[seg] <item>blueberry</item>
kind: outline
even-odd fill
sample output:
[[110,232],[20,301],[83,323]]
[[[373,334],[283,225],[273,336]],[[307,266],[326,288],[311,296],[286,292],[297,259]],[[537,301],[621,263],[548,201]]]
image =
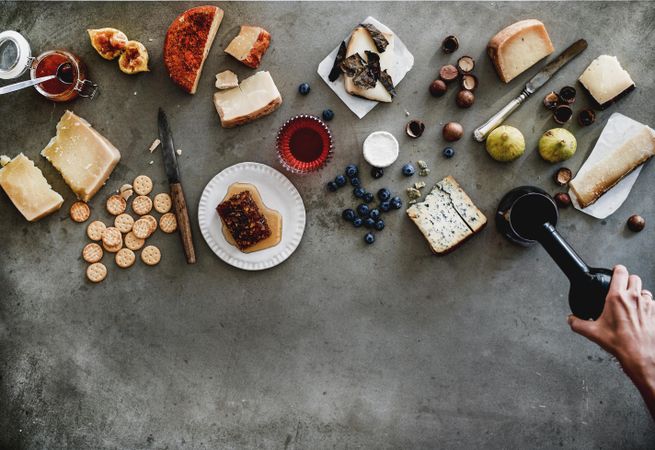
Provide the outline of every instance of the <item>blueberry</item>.
[[356,214],[354,210],[349,208],[342,211],[342,217],[344,220],[352,222],[356,217]]
[[455,152],[455,150],[451,147],[447,147],[443,149],[443,156],[446,158],[450,158],[454,156]]
[[357,211],[359,215],[363,217],[367,217],[369,214],[369,206],[366,204],[361,204],[357,207]]
[[361,186],[361,182],[359,178],[357,177],[353,177],[349,179],[352,186],[357,187]]
[[363,200],[367,203],[369,203],[373,202],[374,198],[374,196],[372,193],[366,192],[364,195]]
[[310,85],[307,83],[301,83],[298,88],[299,93],[302,95],[307,95],[310,91]]
[[367,244],[373,244],[375,241],[375,236],[374,234],[369,232],[364,236],[364,240],[366,243]]
[[326,109],[322,111],[322,116],[325,121],[331,121],[334,117],[334,112],[330,109]]
[[338,187],[336,183],[333,181],[331,181],[327,183],[327,188],[330,192],[334,192],[337,191]]
[[357,187],[353,189],[353,195],[358,198],[363,198],[366,192],[363,188],[359,187]]
[[364,226],[367,228],[371,229],[375,227],[375,225],[376,221],[373,219],[369,217],[364,220]]
[[369,218],[370,216],[373,220],[377,220],[380,218],[381,214],[380,210],[376,208],[372,209],[371,209],[369,213]]
[[380,231],[384,229],[385,225],[384,221],[381,219],[375,223],[375,229],[379,231]]
[[341,187],[345,185],[346,183],[346,179],[343,175],[339,175],[337,176],[336,176],[334,181],[338,187]]
[[386,201],[390,199],[391,197],[391,193],[387,188],[383,188],[378,191],[377,195],[381,202],[382,201]]
[[402,201],[400,197],[396,196],[397,197],[392,198],[390,203],[392,208],[395,209],[400,209],[402,206]]
[[347,176],[350,178],[357,176],[358,172],[358,168],[356,165],[352,164],[351,164],[346,167],[345,172],[346,176]]
[[414,175],[416,170],[415,170],[414,166],[410,163],[406,163],[402,168],[402,174],[408,177]]
[[388,212],[391,208],[391,203],[388,201],[381,201],[379,205],[379,209],[383,212]]
[[375,179],[377,179],[381,178],[384,174],[384,172],[382,168],[372,167],[371,172],[371,177]]
[[361,227],[363,225],[363,221],[361,218],[357,217],[355,217],[352,222],[353,226],[357,228]]

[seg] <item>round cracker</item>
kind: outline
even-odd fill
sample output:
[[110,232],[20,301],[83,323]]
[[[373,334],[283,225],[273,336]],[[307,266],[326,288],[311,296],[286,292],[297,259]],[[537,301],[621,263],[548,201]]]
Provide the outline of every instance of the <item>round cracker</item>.
[[153,187],[153,182],[148,176],[144,175],[138,175],[133,182],[133,190],[139,195],[143,195],[143,196],[147,195],[152,191]]
[[150,245],[144,248],[141,253],[141,259],[146,265],[153,266],[159,263],[161,259],[161,254],[159,249],[156,246]]
[[116,216],[124,213],[127,207],[127,202],[121,195],[115,194],[110,196],[107,200],[106,204],[106,208],[109,213]]
[[97,262],[88,266],[86,271],[86,275],[89,280],[95,283],[101,282],[106,278],[107,274],[107,269],[105,265],[99,262]]
[[158,228],[158,224],[157,219],[153,216],[148,214],[143,216],[142,215],[141,219],[147,220],[149,224],[150,228],[150,232],[149,236],[153,234],[157,229]]
[[91,240],[96,241],[100,241],[102,238],[102,234],[106,228],[106,226],[103,222],[99,221],[93,221],[88,225],[87,230],[87,235]]
[[133,199],[132,204],[132,209],[136,214],[140,215],[144,215],[149,213],[152,209],[153,204],[151,199],[147,196],[139,195]]
[[172,213],[169,212],[161,216],[159,223],[160,229],[165,233],[174,233],[177,229],[177,223],[176,216]]
[[136,257],[133,251],[127,248],[122,248],[116,253],[115,257],[115,261],[118,266],[122,268],[127,268],[133,265],[136,259]]
[[85,222],[90,216],[90,208],[85,202],[77,201],[72,204],[69,211],[71,219],[76,222],[79,223]]
[[122,233],[126,233],[130,232],[134,223],[133,217],[128,214],[124,213],[117,216],[114,221],[114,226]]
[[109,248],[113,248],[117,246],[122,245],[122,237],[121,233],[117,228],[113,227],[107,227],[102,234],[102,239],[103,245]]
[[158,193],[154,198],[154,209],[158,212],[162,214],[168,213],[172,206],[172,199],[168,193]]
[[124,242],[126,247],[131,250],[136,251],[142,248],[145,243],[145,239],[138,238],[131,230],[125,235]]
[[82,256],[85,261],[89,263],[97,263],[102,259],[103,255],[103,251],[100,245],[96,243],[89,243],[84,247],[82,252]]
[[146,219],[140,218],[133,224],[132,231],[135,236],[140,239],[144,239],[148,238],[151,234],[150,230],[151,228],[149,221]]
[[123,247],[122,242],[115,246],[108,246],[103,243],[102,246],[105,251],[109,253],[115,253],[117,252]]

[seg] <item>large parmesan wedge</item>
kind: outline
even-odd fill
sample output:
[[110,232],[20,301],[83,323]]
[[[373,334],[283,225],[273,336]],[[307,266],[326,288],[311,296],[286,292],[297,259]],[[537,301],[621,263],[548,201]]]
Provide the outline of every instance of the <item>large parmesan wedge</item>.
[[622,145],[613,150],[591,167],[575,177],[569,184],[581,207],[585,208],[593,203],[626,176],[639,166],[655,155],[655,135],[651,129],[645,126],[641,130],[630,138]]
[[554,48],[544,24],[540,21],[535,19],[527,19],[515,23],[498,32],[488,43],[487,51],[493,63],[500,78],[503,82],[508,83],[517,76],[554,51]]
[[16,207],[27,220],[31,222],[35,221],[58,210],[64,201],[61,195],[53,190],[43,175],[40,169],[35,166],[33,162],[21,153],[0,169],[0,185]]
[[[383,33],[389,44],[383,53],[378,52],[374,42],[369,33],[364,27],[358,26],[351,34],[348,44],[346,58],[357,53],[367,62],[366,51],[379,53],[380,57],[380,67],[381,71],[387,70],[391,75],[394,61],[393,55],[394,49],[394,35],[389,33]],[[356,86],[351,77],[344,76],[344,82],[345,90],[350,94],[376,101],[385,102],[392,102],[392,97],[379,80],[377,82],[374,88],[366,89]]]
[[94,196],[107,180],[120,159],[120,152],[108,140],[90,126],[88,122],[70,111],[66,111],[56,126],[57,134],[50,141],[41,153],[61,174],[67,184],[80,200],[87,202]]
[[261,71],[239,83],[238,87],[219,91],[214,94],[214,103],[223,127],[230,128],[250,122],[258,118],[269,114],[276,110],[282,103],[282,98],[269,72]]

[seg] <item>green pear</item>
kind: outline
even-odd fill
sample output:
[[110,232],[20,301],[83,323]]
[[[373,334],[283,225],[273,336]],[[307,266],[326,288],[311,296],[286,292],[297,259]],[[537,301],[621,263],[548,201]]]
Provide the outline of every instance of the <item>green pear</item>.
[[567,130],[562,128],[555,128],[547,131],[542,135],[539,141],[539,152],[542,158],[548,162],[555,163],[566,160],[573,156],[577,147],[577,142],[573,134]]
[[493,130],[489,135],[486,141],[486,149],[490,156],[497,161],[506,162],[512,161],[520,157],[525,152],[525,142],[524,137],[520,131],[513,127],[504,125]]

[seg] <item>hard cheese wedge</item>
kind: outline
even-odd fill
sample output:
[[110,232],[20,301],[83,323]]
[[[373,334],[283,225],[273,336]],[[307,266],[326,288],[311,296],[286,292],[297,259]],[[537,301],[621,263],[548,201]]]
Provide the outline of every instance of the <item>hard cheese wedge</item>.
[[592,97],[600,109],[604,109],[612,103],[634,89],[635,85],[627,71],[622,68],[618,60],[615,56],[601,55],[591,63],[579,78],[580,82],[587,91]]
[[66,111],[57,125],[57,134],[51,140],[41,153],[61,174],[68,185],[81,201],[88,202],[104,184],[111,174],[120,159],[120,152],[105,138],[90,126],[88,122],[69,111]]
[[53,190],[43,175],[40,169],[35,166],[33,162],[21,153],[3,167],[0,171],[0,185],[16,207],[27,220],[31,222],[35,221],[58,210],[64,201],[61,195]]
[[242,81],[238,87],[221,91],[214,93],[214,103],[220,118],[222,127],[229,128],[244,124],[271,113],[277,109],[282,103],[282,98],[269,72],[261,71]]
[[271,37],[269,33],[261,27],[242,25],[239,34],[233,39],[225,50],[226,53],[229,54],[247,66],[256,69],[259,65],[263,56],[269,47]]
[[[383,33],[389,44],[383,53],[379,53],[370,34],[364,27],[360,26],[353,31],[350,37],[347,48],[347,57],[358,53],[367,62],[366,51],[374,52],[380,54],[380,70],[390,72],[394,61],[393,55],[394,51],[394,35],[390,33]],[[351,77],[344,77],[344,86],[346,91],[350,94],[375,101],[388,102],[392,101],[391,95],[379,80],[377,82],[374,88],[366,89],[356,86]]]
[[487,220],[483,213],[478,209],[452,176],[448,176],[437,183],[433,190],[426,196],[424,201],[411,206],[407,211],[408,216],[417,226],[428,242],[433,252],[438,255],[444,255],[456,249],[465,241],[481,230],[486,225]]

